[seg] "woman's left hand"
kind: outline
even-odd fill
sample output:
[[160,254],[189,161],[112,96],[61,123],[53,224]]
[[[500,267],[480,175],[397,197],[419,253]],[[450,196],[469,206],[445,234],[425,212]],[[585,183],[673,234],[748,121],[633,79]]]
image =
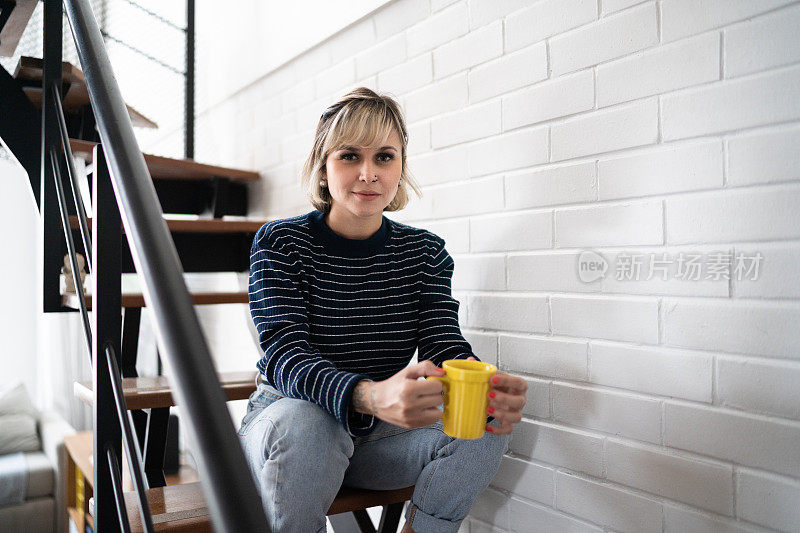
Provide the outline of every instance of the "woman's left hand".
[[[513,424],[520,422],[522,418],[522,410],[526,403],[526,392],[528,388],[527,382],[521,378],[497,371],[490,381],[489,400],[487,414],[495,418],[502,425],[498,426],[487,424],[486,430],[495,434],[510,434],[513,430]],[[477,360],[471,355],[467,360]]]

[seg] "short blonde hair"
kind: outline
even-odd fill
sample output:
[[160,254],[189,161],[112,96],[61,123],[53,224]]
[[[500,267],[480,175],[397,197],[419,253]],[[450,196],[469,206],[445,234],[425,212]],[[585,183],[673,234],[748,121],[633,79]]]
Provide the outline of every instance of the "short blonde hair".
[[403,209],[410,200],[409,189],[413,190],[418,197],[422,198],[422,192],[408,169],[406,158],[407,152],[408,134],[401,108],[391,96],[384,94],[379,95],[367,87],[358,87],[330,106],[321,116],[316,131],[313,147],[303,166],[301,174],[301,184],[308,198],[316,209],[325,213],[329,212],[333,201],[328,188],[320,186],[320,180],[325,178],[325,166],[328,155],[344,146],[370,146],[374,144],[381,145],[388,139],[392,131],[396,131],[401,141],[402,181],[393,200],[383,211],[397,211]]

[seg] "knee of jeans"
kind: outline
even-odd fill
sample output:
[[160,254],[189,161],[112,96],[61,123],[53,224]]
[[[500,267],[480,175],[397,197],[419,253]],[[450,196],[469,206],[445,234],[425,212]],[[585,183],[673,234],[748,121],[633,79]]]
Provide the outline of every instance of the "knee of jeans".
[[325,455],[325,452],[332,453],[344,453],[348,458],[352,456],[354,449],[353,441],[338,420],[318,405],[308,401],[290,398],[284,398],[271,406],[269,417],[277,434],[286,441],[287,448],[302,449],[310,452],[314,450],[319,451],[314,456]]

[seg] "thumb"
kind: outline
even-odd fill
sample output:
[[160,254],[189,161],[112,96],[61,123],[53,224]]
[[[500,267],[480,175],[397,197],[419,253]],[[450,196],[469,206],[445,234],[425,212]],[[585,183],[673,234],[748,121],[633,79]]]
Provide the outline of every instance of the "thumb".
[[427,360],[407,368],[408,372],[405,378],[412,379],[416,379],[420,377],[433,376],[442,376],[444,373],[443,369],[436,367],[431,361]]

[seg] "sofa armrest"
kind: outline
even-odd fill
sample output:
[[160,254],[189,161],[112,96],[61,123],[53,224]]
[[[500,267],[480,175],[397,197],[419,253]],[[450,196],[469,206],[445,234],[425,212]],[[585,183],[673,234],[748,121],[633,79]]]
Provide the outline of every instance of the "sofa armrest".
[[40,413],[39,422],[40,435],[42,444],[42,450],[51,462],[54,470],[54,497],[55,501],[54,524],[53,530],[57,533],[63,533],[68,531],[66,507],[67,453],[64,441],[65,437],[77,432],[63,418],[53,411],[48,411]]

